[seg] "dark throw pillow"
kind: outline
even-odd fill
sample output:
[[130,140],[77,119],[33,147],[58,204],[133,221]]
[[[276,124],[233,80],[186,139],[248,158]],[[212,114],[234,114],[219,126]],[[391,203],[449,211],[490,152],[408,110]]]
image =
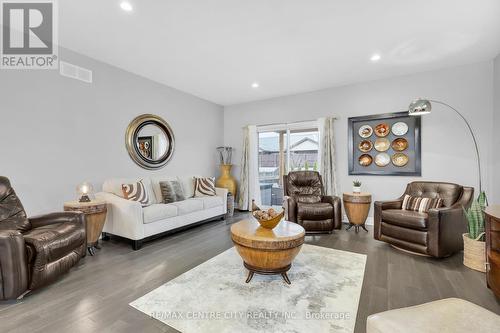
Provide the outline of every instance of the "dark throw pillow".
[[163,199],[163,203],[168,204],[168,203],[172,203],[177,201],[181,201],[185,200],[185,196],[183,191],[182,186],[179,181],[161,181],[160,183],[160,187]]

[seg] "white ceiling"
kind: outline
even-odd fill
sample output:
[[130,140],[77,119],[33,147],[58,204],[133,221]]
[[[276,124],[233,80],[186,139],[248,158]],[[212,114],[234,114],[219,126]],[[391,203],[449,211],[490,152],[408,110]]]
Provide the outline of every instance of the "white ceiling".
[[[500,0],[240,0],[129,0],[134,9],[128,13],[120,9],[120,0],[72,0],[59,2],[59,32],[61,45],[78,52],[216,103],[226,105],[316,90],[329,87],[492,59],[500,50]],[[369,59],[373,53],[380,53],[382,57],[378,63],[371,63]],[[250,86],[256,80],[261,86],[255,89]]]

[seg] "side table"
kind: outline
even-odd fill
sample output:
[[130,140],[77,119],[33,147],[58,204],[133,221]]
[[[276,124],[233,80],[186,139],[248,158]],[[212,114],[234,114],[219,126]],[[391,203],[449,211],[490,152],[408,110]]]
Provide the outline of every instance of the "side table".
[[343,193],[343,203],[345,211],[349,221],[349,225],[346,230],[348,230],[354,226],[357,233],[360,226],[363,230],[368,231],[365,227],[365,223],[369,212],[372,198],[370,193]]
[[93,200],[90,202],[84,202],[72,201],[64,203],[64,211],[81,211],[86,217],[86,225],[87,245],[88,251],[91,256],[95,255],[95,249],[100,249],[98,242],[99,236],[100,236],[106,219],[107,209],[107,205],[105,201],[97,200]]

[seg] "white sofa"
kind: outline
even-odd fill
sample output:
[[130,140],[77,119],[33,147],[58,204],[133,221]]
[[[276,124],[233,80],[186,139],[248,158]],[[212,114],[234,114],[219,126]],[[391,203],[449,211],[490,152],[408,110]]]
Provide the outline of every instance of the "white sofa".
[[[108,203],[108,210],[103,232],[132,240],[134,250],[140,249],[142,242],[163,234],[181,229],[191,224],[213,220],[217,218],[224,218],[227,211],[227,189],[216,188],[216,196],[200,197],[194,197],[194,176],[184,177],[167,177],[126,179],[108,179],[103,184],[103,191],[96,194],[96,198],[104,200]],[[135,182],[142,179],[152,204],[143,208],[140,203],[123,199],[121,185]],[[162,197],[159,183],[166,180],[178,180],[182,185],[186,200],[167,204],[162,204]]]

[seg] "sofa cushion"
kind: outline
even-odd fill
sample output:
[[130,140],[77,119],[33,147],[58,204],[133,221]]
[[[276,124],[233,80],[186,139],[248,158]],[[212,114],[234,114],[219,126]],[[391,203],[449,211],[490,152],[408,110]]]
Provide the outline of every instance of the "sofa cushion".
[[209,209],[214,207],[221,206],[223,205],[223,201],[222,197],[218,196],[208,196],[206,197],[202,197],[196,198],[194,199],[199,200],[203,202],[203,208],[205,209]]
[[297,216],[299,221],[308,220],[323,220],[330,219],[334,216],[333,211],[333,206],[328,203],[303,203],[299,202],[297,205]]
[[178,215],[184,215],[197,211],[203,210],[203,201],[199,200],[199,198],[191,198],[183,201],[175,202],[168,205],[175,205],[178,209]]
[[382,220],[387,223],[413,229],[426,229],[428,220],[428,214],[414,211],[393,209],[386,210],[382,210]]
[[154,204],[147,207],[143,208],[143,223],[145,224],[150,223],[169,218],[174,217],[178,215],[178,208],[171,204]]
[[390,333],[394,332],[417,333],[425,332],[430,333],[453,332],[474,332],[489,333],[498,332],[500,325],[500,316],[475,304],[461,299],[453,298],[447,298],[414,306],[392,310],[370,315],[367,320],[366,333]]
[[186,198],[190,198],[194,197],[195,185],[195,177],[198,177],[196,176],[181,176],[176,178],[180,181],[183,188],[183,191]]
[[27,246],[27,251],[28,261],[32,262],[36,260],[36,265],[44,265],[47,263],[53,262],[63,257],[86,242],[86,238],[85,229],[74,223],[66,222],[61,223],[56,223],[37,228],[32,229],[24,234],[24,238]]

